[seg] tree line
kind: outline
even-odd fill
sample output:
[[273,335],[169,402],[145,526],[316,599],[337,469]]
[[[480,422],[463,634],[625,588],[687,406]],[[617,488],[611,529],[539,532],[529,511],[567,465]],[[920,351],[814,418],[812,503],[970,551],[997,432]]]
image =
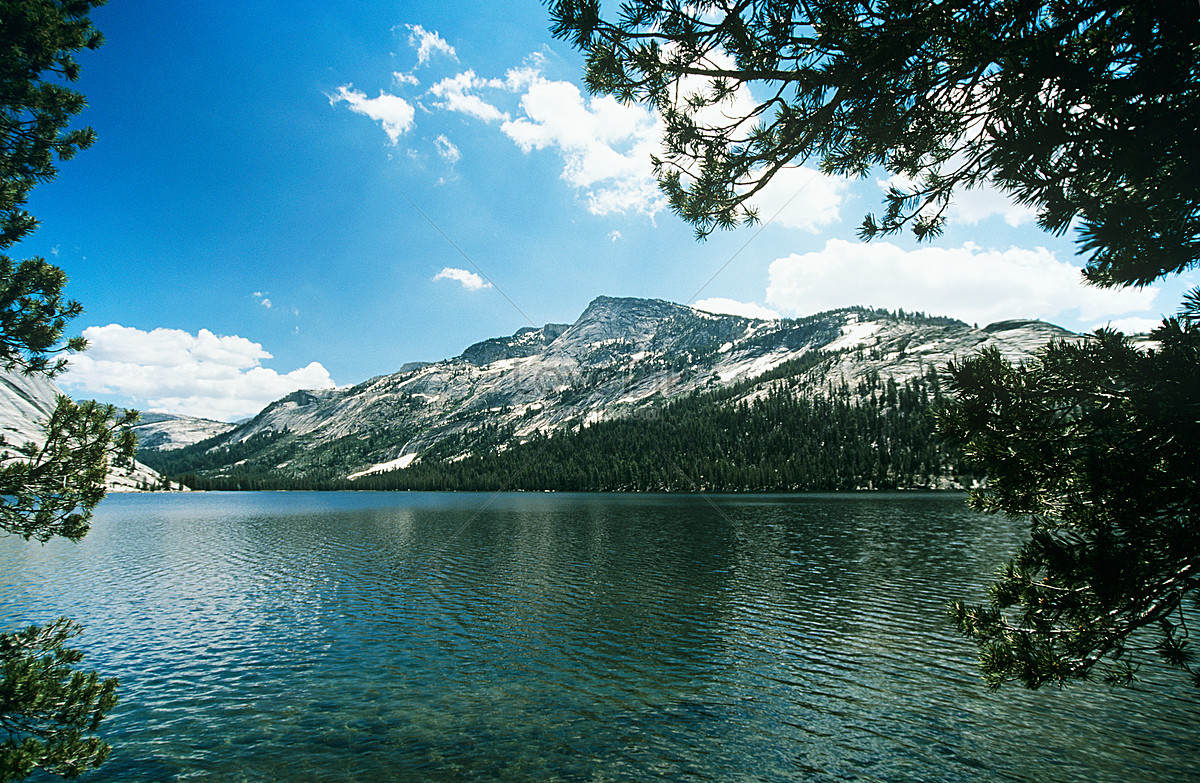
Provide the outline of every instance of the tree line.
[[852,386],[840,381],[814,393],[805,393],[806,377],[787,374],[768,383],[746,382],[714,392],[690,394],[628,417],[597,422],[554,433],[538,431],[526,438],[518,438],[512,425],[489,425],[442,442],[408,467],[349,480],[327,475],[285,476],[254,469],[208,474],[188,473],[172,477],[196,489],[237,490],[262,489],[319,489],[463,491],[505,490],[618,491],[823,491],[946,487],[951,482],[969,484],[978,477],[957,449],[942,444],[934,433],[934,409],[942,400],[941,382],[932,367],[926,374],[899,382],[874,373]]

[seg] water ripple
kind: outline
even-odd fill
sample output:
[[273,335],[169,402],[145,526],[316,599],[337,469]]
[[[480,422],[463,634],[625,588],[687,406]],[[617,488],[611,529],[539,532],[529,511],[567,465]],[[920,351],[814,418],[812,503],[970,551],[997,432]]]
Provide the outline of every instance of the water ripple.
[[1194,731],[1200,702],[1171,675],[1156,671],[1134,692],[1079,686],[1060,692],[984,691],[968,647],[945,623],[942,607],[950,597],[980,597],[989,573],[1020,539],[1020,528],[973,514],[955,497],[719,497],[720,510],[688,496],[269,494],[114,497],[102,504],[93,532],[80,544],[0,542],[0,614],[6,628],[67,614],[86,624],[87,664],[121,679],[121,703],[104,727],[117,750],[89,780],[349,781],[554,780],[749,780],[1106,781],[1181,780],[1200,776]]

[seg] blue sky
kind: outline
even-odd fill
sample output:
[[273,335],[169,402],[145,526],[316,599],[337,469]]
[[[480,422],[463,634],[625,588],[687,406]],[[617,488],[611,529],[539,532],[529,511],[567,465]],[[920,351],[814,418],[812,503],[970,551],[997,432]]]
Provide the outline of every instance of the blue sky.
[[547,322],[570,322],[598,295],[654,297],[740,312],[797,316],[853,304],[926,311],[983,323],[1006,318],[1039,317],[1078,331],[1108,322],[1136,329],[1175,309],[1194,275],[1142,290],[1101,291],[1078,284],[1072,237],[1049,237],[996,193],[968,193],[941,240],[919,246],[904,236],[862,245],[853,236],[864,213],[880,210],[879,176],[847,183],[797,168],[763,193],[763,226],[715,234],[703,243],[667,209],[652,184],[648,159],[659,134],[653,114],[582,93],[580,55],[549,35],[546,8],[537,0],[509,3],[248,2],[113,0],[92,15],[108,42],[80,58],[88,107],[78,120],[97,129],[97,145],[62,165],[58,179],[35,190],[29,207],[43,224],[13,255],[43,255],[66,269],[70,292],[86,309],[73,326],[93,343],[59,382],[70,394],[146,409],[237,420],[297,388],[353,384],[413,361],[457,356],[469,343]]

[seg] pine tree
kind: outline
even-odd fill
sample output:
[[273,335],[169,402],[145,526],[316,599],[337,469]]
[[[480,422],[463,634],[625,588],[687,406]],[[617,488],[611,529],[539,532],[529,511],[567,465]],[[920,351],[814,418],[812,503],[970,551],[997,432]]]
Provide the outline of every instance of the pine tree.
[[[54,177],[57,164],[92,144],[95,135],[90,128],[70,130],[66,126],[84,105],[84,97],[64,84],[76,80],[80,71],[74,53],[98,47],[102,41],[87,15],[104,0],[6,0],[0,3],[0,254],[34,230],[38,223],[24,208],[33,185]],[[0,781],[19,779],[39,768],[70,777],[102,763],[109,747],[92,734],[115,702],[116,681],[74,669],[82,654],[65,646],[80,630],[70,620],[60,619],[48,625],[0,635]],[[85,534],[92,511],[103,495],[109,464],[132,458],[133,437],[126,427],[135,414],[118,415],[114,408],[93,403],[77,404],[62,396],[45,427],[43,445],[0,443],[0,531],[44,542],[55,535],[77,540]],[[81,312],[80,304],[63,298],[66,274],[40,257],[19,261],[0,255],[0,369],[52,377],[66,368],[62,352],[86,348],[82,338],[62,340],[66,322]]]
[[[585,52],[588,88],[655,107],[666,127],[665,150],[653,163],[670,206],[702,235],[757,219],[751,201],[783,168],[813,161],[826,173],[863,177],[883,170],[891,181],[882,216],[867,215],[859,231],[864,240],[909,228],[919,240],[937,237],[956,191],[988,183],[1038,211],[1039,226],[1056,234],[1076,225],[1086,279],[1099,286],[1144,285],[1200,264],[1200,172],[1193,149],[1200,131],[1200,5],[1192,0],[948,0],[749,0],[742,2],[628,0],[615,18],[604,18],[599,0],[553,0],[553,31]],[[1051,345],[1030,367],[1013,367],[991,352],[952,367],[941,426],[988,474],[989,484],[973,495],[977,507],[1031,519],[1031,539],[1010,563],[986,607],[951,607],[960,630],[978,643],[985,677],[993,686],[1014,678],[1030,687],[1088,677],[1107,659],[1111,681],[1130,681],[1141,629],[1156,629],[1156,652],[1169,663],[1195,673],[1183,601],[1200,593],[1200,554],[1191,435],[1200,416],[1199,354],[1194,341],[1200,294],[1196,289],[1181,314],[1156,332],[1162,348],[1140,351],[1110,332],[1092,334],[1078,347]],[[837,471],[850,468],[843,453]]]

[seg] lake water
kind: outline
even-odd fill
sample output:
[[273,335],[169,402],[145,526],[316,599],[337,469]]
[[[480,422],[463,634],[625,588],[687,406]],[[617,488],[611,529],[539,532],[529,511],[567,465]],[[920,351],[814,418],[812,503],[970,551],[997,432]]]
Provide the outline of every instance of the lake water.
[[103,725],[113,756],[84,781],[743,781],[864,780],[1179,781],[1200,778],[1200,699],[1178,674],[1151,669],[1132,691],[1089,685],[1029,693],[1013,685],[995,694],[981,687],[972,649],[947,623],[943,606],[952,597],[981,598],[988,577],[1021,538],[1020,525],[968,511],[958,495],[745,496],[353,493],[196,494],[112,496],[99,507],[91,534],[78,544],[0,539],[0,628],[8,630],[66,615],[83,623],[87,666],[120,679],[120,703]]

